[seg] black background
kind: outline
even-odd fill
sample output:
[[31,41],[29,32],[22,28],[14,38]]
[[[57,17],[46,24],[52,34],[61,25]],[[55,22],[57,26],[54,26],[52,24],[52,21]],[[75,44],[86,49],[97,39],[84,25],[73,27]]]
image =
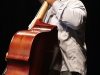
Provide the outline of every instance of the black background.
[[[1,75],[3,71],[7,64],[5,60],[5,55],[8,50],[10,41],[11,41],[12,37],[17,31],[22,30],[27,30],[28,28],[28,26],[32,20],[35,16],[39,9],[41,5],[38,0],[0,0],[0,14],[1,12],[0,17],[0,73]],[[99,25],[99,0],[83,0],[84,5],[85,4],[87,11],[87,16],[86,33],[86,37],[87,51],[88,49],[87,54],[88,58],[87,59],[88,68],[87,75],[100,75],[99,69],[100,65],[99,65],[100,63],[99,58],[100,60],[99,55],[100,55],[99,48],[99,42],[100,44],[99,35],[100,30]]]

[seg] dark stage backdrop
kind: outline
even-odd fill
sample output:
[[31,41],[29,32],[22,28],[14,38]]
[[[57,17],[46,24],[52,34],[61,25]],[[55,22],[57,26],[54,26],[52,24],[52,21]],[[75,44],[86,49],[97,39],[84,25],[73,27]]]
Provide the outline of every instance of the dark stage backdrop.
[[[0,0],[0,74],[2,73],[7,64],[5,60],[5,55],[8,50],[10,41],[11,41],[12,37],[17,31],[25,29],[27,30],[28,28],[29,23],[33,20],[35,16],[39,9],[41,5],[38,0]],[[86,41],[88,53],[87,54],[88,58],[87,62],[88,66],[88,74],[86,75],[100,75],[99,68],[100,64],[99,57],[100,54],[99,49],[99,42],[100,44],[99,35],[100,30],[99,23],[99,0],[82,0],[85,5],[87,9],[87,13],[88,17],[87,16],[86,32]]]

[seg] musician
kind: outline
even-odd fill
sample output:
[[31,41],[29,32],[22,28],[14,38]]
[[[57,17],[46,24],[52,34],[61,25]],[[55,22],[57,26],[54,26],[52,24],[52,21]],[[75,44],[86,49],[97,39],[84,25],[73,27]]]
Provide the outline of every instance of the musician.
[[[51,75],[60,75],[58,74],[63,75],[86,75],[86,70],[87,72],[86,65],[86,52],[85,35],[85,25],[86,21],[87,13],[86,9],[83,3],[81,2],[83,1],[77,0],[46,0],[49,3],[50,7],[44,17],[43,21],[46,23],[53,24],[51,25],[56,25],[58,30],[58,37],[59,45],[62,55],[62,64],[60,64],[56,63],[56,64],[53,68],[53,69],[50,74]],[[40,0],[40,2],[43,2],[44,0]]]
[[[79,0],[45,0],[49,3],[50,7],[46,13],[43,19],[43,22],[54,25],[56,25],[58,30],[58,38],[60,50],[62,55],[62,59],[61,62],[63,63],[59,64],[58,62],[54,62],[56,63],[53,67],[53,68],[50,73],[49,75],[86,75],[87,70],[86,63],[86,52],[85,35],[85,25],[87,16],[87,12],[85,7],[83,3]],[[40,0],[41,4],[44,0]],[[6,70],[6,68],[4,72],[2,75],[4,75],[4,74]]]

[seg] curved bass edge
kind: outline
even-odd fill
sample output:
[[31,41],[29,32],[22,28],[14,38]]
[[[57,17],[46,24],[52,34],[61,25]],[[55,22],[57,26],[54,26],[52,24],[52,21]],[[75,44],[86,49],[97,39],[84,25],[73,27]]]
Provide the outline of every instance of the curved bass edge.
[[[49,33],[56,29],[56,26],[55,26],[48,24],[45,23],[40,20],[37,20],[36,24],[33,29],[32,27],[32,30],[22,30],[15,33],[11,40],[9,47],[8,54],[6,55],[6,59],[10,59],[8,58],[12,59],[16,59],[20,60],[18,59],[25,61],[26,61],[30,58],[26,56],[30,56],[29,55],[28,51],[31,50],[31,46],[33,41],[35,37],[41,33],[49,32],[47,33]],[[24,52],[19,52],[22,51]],[[53,36],[53,33],[52,34]],[[22,56],[19,56],[20,55]]]
[[[43,23],[43,22],[40,21],[42,20],[37,20],[37,23],[32,30],[23,30],[19,31],[16,33],[14,35],[12,39],[9,47],[8,54],[6,56],[8,66],[7,64],[7,70],[5,74],[6,75],[38,75],[43,74],[43,75],[47,73],[49,70],[52,63],[50,60],[54,60],[54,58],[53,58],[55,49],[57,46],[57,28],[55,26]],[[48,54],[50,59],[49,61],[48,58],[45,57],[48,57]],[[45,67],[44,69],[43,71],[43,67]],[[46,62],[46,63],[44,62],[45,60]],[[50,54],[51,51],[51,56]],[[49,37],[49,41],[48,39]]]

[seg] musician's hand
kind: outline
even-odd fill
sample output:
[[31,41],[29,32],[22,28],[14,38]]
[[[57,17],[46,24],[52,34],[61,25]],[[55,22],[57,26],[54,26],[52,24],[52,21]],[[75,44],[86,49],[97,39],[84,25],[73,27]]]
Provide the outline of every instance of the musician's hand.
[[51,5],[57,0],[45,0]]

